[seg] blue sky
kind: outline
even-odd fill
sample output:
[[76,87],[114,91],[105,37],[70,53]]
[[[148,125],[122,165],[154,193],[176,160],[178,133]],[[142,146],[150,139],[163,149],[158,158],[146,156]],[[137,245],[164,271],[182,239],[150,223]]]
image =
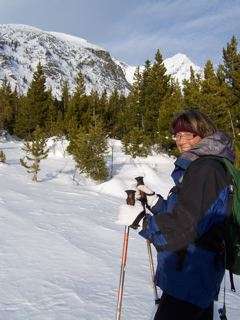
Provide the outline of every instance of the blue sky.
[[141,65],[147,59],[152,60],[158,47],[165,58],[180,52],[186,54],[195,64],[202,65],[210,58],[217,65],[221,60],[222,50],[234,34],[240,42],[240,0],[0,0],[0,24],[7,23],[17,23],[26,24],[38,27],[44,30],[64,32],[84,38],[91,42],[102,46],[110,51],[112,55],[130,64]]

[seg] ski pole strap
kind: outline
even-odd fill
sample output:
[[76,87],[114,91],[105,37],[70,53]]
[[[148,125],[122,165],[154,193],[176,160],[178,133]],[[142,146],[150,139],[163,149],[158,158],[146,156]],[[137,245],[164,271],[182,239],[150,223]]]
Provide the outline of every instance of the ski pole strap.
[[136,218],[133,222],[129,227],[134,228],[132,229],[137,229],[139,226],[140,221],[144,218],[146,214],[145,210],[143,210]]

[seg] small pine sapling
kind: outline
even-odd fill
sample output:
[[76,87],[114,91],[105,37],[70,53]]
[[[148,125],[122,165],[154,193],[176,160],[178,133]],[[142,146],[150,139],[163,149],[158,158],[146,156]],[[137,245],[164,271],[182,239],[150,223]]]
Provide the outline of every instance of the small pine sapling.
[[0,162],[2,163],[6,163],[6,158],[5,154],[1,149],[0,152]]
[[26,168],[28,173],[32,174],[32,180],[36,182],[38,181],[38,174],[40,170],[40,164],[41,160],[47,158],[49,150],[46,146],[46,138],[41,129],[38,127],[34,132],[31,141],[26,141],[22,149],[26,154],[24,158],[20,160],[21,165],[25,167]]

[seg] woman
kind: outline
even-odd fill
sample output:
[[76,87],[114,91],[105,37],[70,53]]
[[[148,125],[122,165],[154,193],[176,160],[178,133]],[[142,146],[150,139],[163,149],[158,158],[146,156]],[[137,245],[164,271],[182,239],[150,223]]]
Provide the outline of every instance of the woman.
[[163,293],[154,320],[174,320],[178,319],[191,320],[213,320],[213,302],[218,296],[225,269],[224,262],[224,244],[222,227],[229,210],[229,201],[231,178],[223,165],[213,157],[224,157],[234,162],[234,155],[230,139],[225,134],[218,132],[212,122],[203,114],[197,111],[186,111],[178,116],[172,123],[173,138],[181,155],[177,158],[172,176],[175,186],[170,192],[166,200],[143,185],[137,186],[138,191],[146,193],[148,205],[153,215],[148,215],[145,228],[141,230],[139,234],[152,242],[158,252],[158,263],[155,278],[156,285],[160,287]]

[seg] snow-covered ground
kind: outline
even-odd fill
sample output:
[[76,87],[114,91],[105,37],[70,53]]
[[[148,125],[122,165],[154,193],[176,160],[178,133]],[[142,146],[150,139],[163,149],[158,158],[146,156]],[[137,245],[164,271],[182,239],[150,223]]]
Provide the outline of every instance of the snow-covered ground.
[[[33,183],[30,177],[19,163],[21,152],[21,142],[13,141],[0,142],[7,157],[7,164],[0,164],[0,295],[0,320],[113,320],[115,316],[122,244],[123,228],[115,224],[119,205],[123,203],[125,197],[124,190],[135,186],[134,176],[143,175],[146,183],[156,191],[166,196],[172,184],[169,174],[173,167],[173,160],[166,155],[132,159],[122,153],[120,141],[110,141],[114,151],[113,179],[98,185],[76,174],[73,182],[74,168],[73,160],[65,154],[66,142],[60,142],[56,145],[50,140],[51,153],[48,158],[42,162],[41,182]],[[153,298],[147,256],[146,243],[132,229],[130,234],[128,264],[126,272],[123,308],[123,320],[150,320]],[[231,293],[227,276],[227,303],[228,319],[235,320],[239,319],[240,307],[240,279],[236,277],[237,294]],[[222,289],[217,307],[222,306]]]

